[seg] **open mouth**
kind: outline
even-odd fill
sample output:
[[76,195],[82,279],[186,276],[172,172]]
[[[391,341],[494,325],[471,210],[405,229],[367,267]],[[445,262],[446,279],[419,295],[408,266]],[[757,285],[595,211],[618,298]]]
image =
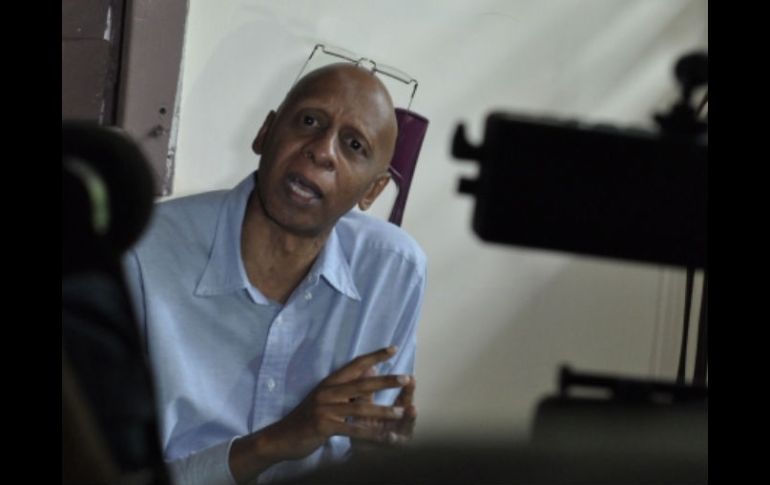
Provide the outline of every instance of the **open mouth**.
[[323,199],[323,194],[320,189],[315,183],[296,173],[290,173],[287,177],[288,186],[291,192],[291,193],[304,200]]

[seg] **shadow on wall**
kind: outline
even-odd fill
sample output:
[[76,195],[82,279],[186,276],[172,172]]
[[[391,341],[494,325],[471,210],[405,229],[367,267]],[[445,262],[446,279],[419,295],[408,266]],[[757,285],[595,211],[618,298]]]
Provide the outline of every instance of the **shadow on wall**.
[[[455,274],[465,276],[464,281],[455,283],[456,296],[474,302],[474,306],[459,305],[453,294],[453,308],[463,307],[471,309],[468,314],[454,314],[441,343],[420,341],[421,350],[432,358],[418,357],[419,374],[434,375],[441,372],[432,366],[450,367],[441,383],[422,382],[417,397],[421,417],[417,430],[418,439],[431,440],[435,435],[453,434],[472,435],[484,439],[526,439],[530,430],[532,415],[538,400],[556,390],[559,365],[566,363],[585,371],[602,371],[642,377],[650,376],[650,360],[658,319],[660,268],[599,259],[551,260],[549,270],[543,271],[543,259],[525,254],[521,258],[511,257],[509,287],[486,285],[483,275],[506,270],[499,257],[490,255],[488,264],[479,267],[479,257],[459,262]],[[460,362],[472,362],[471,366],[450,368],[455,355]],[[442,291],[434,288],[432,306],[441,307],[434,296]],[[471,314],[472,308],[486,308],[485,314]],[[445,349],[445,357],[438,359],[435,348]],[[485,335],[474,340],[474,335]]]

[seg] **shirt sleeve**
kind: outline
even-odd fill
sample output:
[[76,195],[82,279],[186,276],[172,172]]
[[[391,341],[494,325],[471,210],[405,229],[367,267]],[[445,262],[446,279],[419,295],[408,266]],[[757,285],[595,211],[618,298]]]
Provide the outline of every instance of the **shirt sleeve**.
[[[180,485],[237,485],[229,468],[229,452],[235,437],[228,441],[224,442],[176,460],[166,461],[167,466],[175,484]],[[122,263],[126,285],[141,335],[146,349],[146,316],[144,287],[141,269],[137,255],[134,250],[129,250],[123,258]]]
[[229,453],[233,442],[235,438],[192,454],[186,457],[166,462],[175,485],[237,485],[229,467]]

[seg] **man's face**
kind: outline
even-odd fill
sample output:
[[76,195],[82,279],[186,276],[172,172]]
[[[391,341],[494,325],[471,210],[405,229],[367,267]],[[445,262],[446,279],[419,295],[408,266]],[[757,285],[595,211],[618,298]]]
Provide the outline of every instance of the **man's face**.
[[387,170],[394,148],[397,129],[392,104],[383,86],[369,73],[351,65],[328,71],[297,87],[276,114],[270,114],[254,142],[254,151],[261,155],[258,181],[263,210],[270,219],[293,234],[314,237],[330,230],[339,218],[357,204],[367,209],[388,182]]

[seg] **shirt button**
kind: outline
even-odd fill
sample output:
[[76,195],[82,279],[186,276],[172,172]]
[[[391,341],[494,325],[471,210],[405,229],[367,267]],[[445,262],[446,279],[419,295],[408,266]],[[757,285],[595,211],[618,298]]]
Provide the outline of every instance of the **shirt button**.
[[266,383],[267,387],[269,391],[273,391],[276,385],[276,384],[274,380],[275,379],[269,378]]
[[312,299],[312,293],[310,291],[306,291],[304,295],[304,299],[307,301],[310,301],[308,300]]

